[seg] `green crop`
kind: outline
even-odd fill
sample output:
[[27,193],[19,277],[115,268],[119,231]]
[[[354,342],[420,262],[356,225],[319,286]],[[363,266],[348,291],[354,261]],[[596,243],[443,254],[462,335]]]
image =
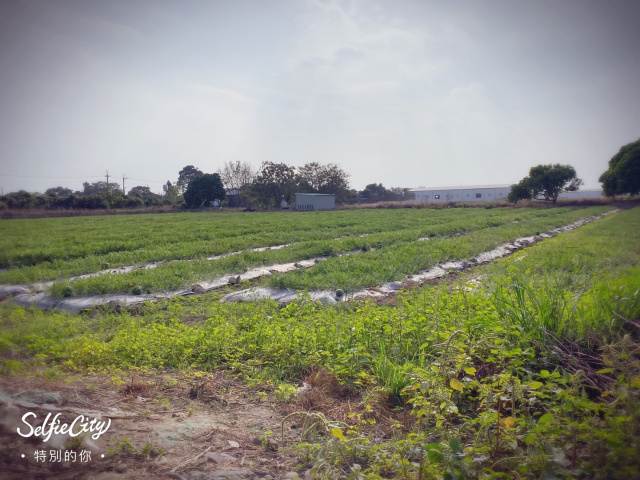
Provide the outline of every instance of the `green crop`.
[[[335,420],[320,412],[295,412],[283,419],[299,418],[305,424],[297,447],[303,467],[324,478],[636,478],[640,455],[640,350],[637,340],[640,314],[640,207],[604,218],[443,283],[402,293],[389,305],[379,306],[371,302],[326,307],[303,299],[283,307],[271,301],[242,304],[220,304],[217,294],[174,299],[119,313],[108,310],[76,315],[21,308],[7,301],[0,303],[0,369],[5,375],[28,371],[29,362],[45,362],[53,369],[119,369],[148,368],[194,370],[221,369],[251,381],[276,385],[276,399],[289,402],[294,387],[311,372],[327,371],[351,390],[362,395],[362,402],[352,401],[353,415]],[[564,224],[585,215],[585,210],[556,209],[517,223],[504,222],[471,230],[466,236],[420,242],[409,239],[382,246],[379,250],[331,260],[387,257],[402,262],[405,254],[432,252],[430,259],[456,257],[530,231]],[[375,418],[398,420],[388,436],[381,436]]]
[[0,221],[0,268],[9,269],[0,272],[0,283],[29,283],[60,279],[117,267],[172,260],[201,260],[208,257],[254,248],[301,242],[330,241],[341,238],[375,234],[387,235],[405,241],[422,237],[450,235],[460,232],[500,225],[506,222],[523,221],[540,216],[555,216],[559,211],[578,210],[571,208],[541,210],[529,209],[501,209],[489,210],[467,209],[386,211],[382,210],[319,212],[310,214],[286,213],[243,214],[239,213],[185,213],[175,214],[7,220]]
[[522,236],[530,236],[560,226],[568,224],[588,216],[604,212],[601,207],[595,209],[562,211],[556,211],[551,215],[533,217],[521,222],[504,222],[493,227],[474,230],[463,236],[425,241],[406,242],[357,255],[330,259],[308,270],[303,270],[272,276],[267,283],[277,287],[306,290],[339,288],[350,291],[365,287],[376,286],[388,281],[401,280],[405,275],[414,274],[444,261],[468,258]]
[[[131,292],[139,287],[142,292],[155,292],[188,288],[197,282],[229,274],[241,274],[249,268],[319,257],[331,257],[357,250],[366,254],[331,259],[309,270],[276,277],[269,282],[273,285],[302,289],[326,288],[351,290],[400,278],[445,259],[460,258],[476,253],[522,234],[532,234],[607,210],[602,207],[587,209],[567,208],[543,210],[528,209],[512,210],[492,210],[462,209],[433,211],[419,210],[393,211],[321,212],[317,215],[288,214],[260,214],[256,216],[239,214],[161,215],[147,225],[142,217],[140,230],[149,229],[148,237],[139,232],[125,244],[112,238],[112,243],[128,249],[108,254],[95,254],[90,252],[102,251],[110,233],[92,243],[93,230],[83,234],[87,236],[83,249],[68,248],[67,259],[53,260],[0,272],[0,281],[18,283],[59,278],[50,291],[58,297]],[[114,273],[70,281],[63,278],[69,274],[95,272],[107,265],[114,268],[134,261],[165,261],[154,269],[138,269],[126,274]],[[14,248],[14,257],[8,249],[6,264],[44,256],[42,252],[18,253],[27,249],[25,245]],[[117,217],[102,217],[104,231],[124,235],[120,228],[131,225]],[[284,249],[255,252],[246,249],[272,245],[278,242],[291,242]],[[75,229],[69,226],[70,232],[49,235],[49,247],[67,239]],[[242,251],[238,254],[212,261],[204,259],[208,255]],[[205,235],[217,239],[206,242],[199,239],[206,223],[213,232]],[[260,238],[253,233],[258,223],[264,227]],[[467,234],[458,238],[442,238],[462,233]],[[92,218],[91,226],[101,222]],[[428,241],[418,241],[422,238],[432,238]]]

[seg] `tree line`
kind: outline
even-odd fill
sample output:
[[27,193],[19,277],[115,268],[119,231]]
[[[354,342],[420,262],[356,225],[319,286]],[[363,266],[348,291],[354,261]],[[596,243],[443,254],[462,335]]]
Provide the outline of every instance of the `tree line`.
[[214,173],[206,173],[192,165],[188,165],[179,171],[176,183],[168,181],[163,186],[163,194],[153,193],[148,186],[134,186],[125,193],[118,183],[101,181],[83,183],[83,189],[75,191],[61,186],[50,188],[43,193],[33,193],[22,190],[0,196],[0,210],[8,208],[15,209],[129,209],[168,206],[179,208],[197,208],[214,205],[250,208],[279,208],[295,201],[295,193],[314,193],[335,194],[337,203],[351,203],[406,200],[411,199],[408,189],[384,187],[381,183],[368,185],[360,192],[349,186],[349,174],[335,163],[323,164],[312,162],[299,167],[291,166],[284,163],[265,162],[257,169],[247,162],[232,161],[226,163]]
[[155,207],[172,204],[170,196],[154,194],[148,186],[135,186],[124,195],[118,184],[99,181],[94,183],[84,182],[82,190],[74,191],[68,188],[59,186],[47,189],[44,193],[33,193],[22,190],[4,195],[0,197],[0,210],[5,208],[22,209],[95,209]]
[[[528,175],[519,182],[511,187],[507,200],[512,203],[516,203],[521,200],[530,200],[534,199],[550,201],[555,204],[560,193],[577,191],[584,182],[577,177],[575,169],[570,165],[552,164],[554,165],[539,165],[531,168]],[[622,147],[619,151],[609,162],[609,168],[599,177],[605,196],[626,195],[640,195],[640,139],[637,140]]]
[[386,189],[382,184],[369,184],[361,192],[351,188],[349,184],[349,174],[335,163],[323,164],[312,162],[299,167],[291,166],[284,163],[263,162],[259,169],[255,169],[244,161],[227,162],[216,173],[206,174],[191,165],[187,166],[179,172],[177,186],[183,194],[185,203],[188,208],[198,207],[208,202],[225,199],[230,207],[247,207],[258,206],[264,208],[277,208],[294,203],[296,193],[334,194],[337,203],[351,203],[406,200],[410,199],[409,189],[395,188]]
[[[0,196],[0,209],[89,209],[134,208],[167,206],[187,208],[198,208],[214,204],[233,207],[279,208],[295,201],[295,193],[312,193],[335,194],[337,204],[367,203],[414,200],[408,188],[386,188],[381,183],[368,185],[360,192],[349,186],[349,174],[335,163],[323,164],[312,162],[297,168],[284,163],[264,162],[255,170],[248,162],[232,161],[226,163],[214,173],[205,173],[191,164],[178,171],[178,180],[174,183],[168,181],[163,186],[163,194],[153,193],[148,186],[135,186],[125,193],[116,182],[84,182],[82,190],[76,191],[60,186],[48,189],[43,193],[32,193],[22,190]],[[578,190],[583,183],[572,166],[556,164],[532,166],[528,175],[510,189],[508,202],[516,203],[521,200],[543,199],[556,203],[560,193]],[[609,162],[609,168],[600,177],[605,195],[640,195],[640,139],[622,147]]]

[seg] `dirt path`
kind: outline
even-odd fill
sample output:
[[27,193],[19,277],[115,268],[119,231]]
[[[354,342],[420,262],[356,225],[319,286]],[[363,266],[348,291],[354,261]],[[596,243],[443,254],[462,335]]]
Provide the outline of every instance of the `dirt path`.
[[[250,389],[240,382],[221,375],[189,375],[174,373],[162,373],[130,377],[84,376],[53,380],[37,377],[0,377],[0,479],[52,478],[67,479],[151,479],[174,478],[179,480],[260,479],[294,478],[293,468],[297,460],[288,449],[282,448],[280,436],[282,418],[301,407],[293,404],[276,403],[270,395]],[[58,413],[60,423],[69,423],[80,415],[111,423],[107,431],[94,440],[88,433],[81,442],[67,435],[53,435],[45,442],[43,436],[24,438],[16,432],[29,433],[30,428],[23,420],[23,415],[33,413],[26,421],[35,429],[51,413],[51,422]],[[299,426],[287,421],[285,444],[299,439]],[[44,452],[46,461],[36,461],[36,452]],[[52,452],[61,452],[62,462],[51,458]],[[81,461],[81,456],[85,458],[88,450],[91,460]],[[65,451],[69,457],[64,461]]]

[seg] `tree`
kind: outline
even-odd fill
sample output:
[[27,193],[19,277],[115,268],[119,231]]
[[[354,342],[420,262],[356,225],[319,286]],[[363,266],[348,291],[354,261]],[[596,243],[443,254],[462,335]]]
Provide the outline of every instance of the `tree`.
[[414,197],[408,188],[396,187],[392,187],[387,190],[387,196],[388,200],[395,201],[404,201],[414,199]]
[[234,189],[239,190],[253,183],[257,173],[249,163],[237,161],[232,161],[230,162],[226,162],[222,168],[217,171],[225,188],[228,189]]
[[109,182],[108,187],[106,181],[98,181],[93,183],[83,182],[83,190],[82,194],[87,195],[98,195],[110,193],[117,194],[121,194],[120,188],[118,184],[114,182]]
[[318,162],[311,162],[299,167],[296,178],[296,182],[300,191],[304,193],[318,193],[322,182],[323,168]]
[[131,196],[142,198],[144,198],[148,196],[152,196],[153,194],[148,186],[136,186],[129,190],[130,191],[126,195]]
[[17,192],[13,192],[9,193],[3,197],[3,201],[10,208],[33,208],[37,207],[37,203],[36,199],[39,194],[32,194],[24,190],[20,190]]
[[59,186],[58,187],[50,188],[45,191],[45,195],[48,195],[54,197],[65,197],[72,194],[73,192],[71,189]]
[[271,204],[278,206],[282,197],[289,203],[295,186],[295,168],[282,163],[277,164],[272,162],[263,162],[260,170],[253,184],[253,191],[257,197],[267,205]]
[[203,172],[191,165],[186,165],[179,173],[179,177],[177,183],[178,188],[179,188],[181,193],[184,193],[191,181],[203,175]]
[[507,198],[508,202],[512,203],[516,203],[520,200],[530,200],[532,197],[532,192],[529,186],[529,177],[526,177],[519,182],[519,183],[512,186],[510,190]]
[[330,163],[323,167],[320,173],[318,193],[334,194],[337,201],[344,201],[349,190],[349,184],[348,179],[350,175],[336,164]]
[[636,141],[628,144],[622,147],[619,151],[609,162],[609,169],[600,176],[599,180],[602,184],[605,195],[624,195],[622,194],[637,195],[640,193],[640,138]]
[[184,200],[189,208],[197,208],[201,207],[207,203],[216,200],[222,201],[225,197],[225,191],[219,175],[215,173],[213,174],[204,174],[192,180],[188,185],[184,195]]
[[[155,206],[159,206],[163,204],[161,196],[152,192],[148,186],[135,186],[128,192],[127,196],[131,198],[137,198],[141,200],[144,205],[148,207]],[[127,202],[127,199],[122,198],[112,205],[114,206],[129,206],[134,204],[134,202]]]
[[555,165],[539,165],[531,168],[528,176],[524,178],[517,184],[513,186],[509,194],[508,199],[516,202],[520,199],[525,199],[529,198],[551,200],[554,205],[560,193],[578,190],[583,183],[577,176],[575,169],[569,165],[553,164]]
[[336,200],[343,201],[347,195],[349,188],[348,177],[350,176],[336,164],[321,165],[316,162],[312,162],[306,164],[298,169],[296,180],[299,191],[307,193],[317,193],[332,194],[336,195]]
[[163,202],[166,205],[175,205],[181,202],[182,198],[178,189],[177,185],[172,185],[170,181],[166,181],[168,182],[163,186],[164,193],[165,191]]
[[73,204],[73,208],[87,209],[105,209],[109,208],[109,204],[106,199],[102,196],[98,195],[83,195],[85,196],[76,197]]
[[373,183],[366,186],[364,190],[360,192],[361,196],[371,202],[375,202],[382,201],[386,200],[388,196],[388,191],[381,183],[377,184]]

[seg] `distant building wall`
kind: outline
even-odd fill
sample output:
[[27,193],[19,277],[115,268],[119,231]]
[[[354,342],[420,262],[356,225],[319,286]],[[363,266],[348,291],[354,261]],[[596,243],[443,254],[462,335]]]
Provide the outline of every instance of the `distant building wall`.
[[331,194],[300,193],[296,193],[296,209],[300,211],[332,210],[335,209],[335,195]]
[[492,185],[490,186],[449,187],[414,188],[410,190],[415,196],[415,201],[426,202],[446,202],[455,201],[462,202],[485,201],[490,201],[506,199],[512,185]]
[[600,198],[604,197],[604,192],[599,189],[586,189],[584,190],[580,190],[573,192],[568,192],[562,193],[557,197],[560,199],[575,199],[586,198]]
[[[506,200],[512,185],[491,185],[489,186],[449,187],[444,187],[414,188],[409,191],[415,195],[415,200],[421,202],[448,202],[453,201],[462,202]],[[598,189],[589,189],[573,192],[567,192],[559,195],[560,199],[600,198],[604,197],[603,191]]]

